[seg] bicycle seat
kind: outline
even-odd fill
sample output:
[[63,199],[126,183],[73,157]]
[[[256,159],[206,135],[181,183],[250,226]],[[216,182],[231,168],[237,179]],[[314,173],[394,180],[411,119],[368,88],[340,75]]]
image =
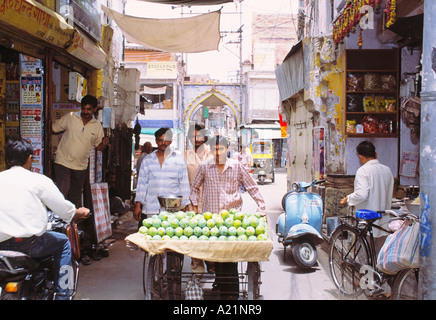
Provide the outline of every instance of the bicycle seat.
[[366,209],[361,209],[356,211],[356,217],[360,219],[369,220],[378,219],[382,217],[382,214],[375,211],[370,210]]

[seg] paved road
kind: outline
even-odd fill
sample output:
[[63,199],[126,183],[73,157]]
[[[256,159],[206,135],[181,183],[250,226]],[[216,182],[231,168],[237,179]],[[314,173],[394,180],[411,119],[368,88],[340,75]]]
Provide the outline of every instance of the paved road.
[[[267,183],[260,187],[266,202],[269,217],[270,233],[274,246],[269,261],[261,263],[262,275],[261,293],[265,300],[335,300],[340,298],[330,278],[327,266],[327,254],[322,250],[318,250],[319,254],[318,264],[312,270],[303,270],[296,266],[292,258],[289,247],[287,251],[286,260],[283,259],[283,246],[277,242],[277,238],[275,234],[275,226],[277,218],[282,211],[281,204],[282,197],[286,192],[286,175],[284,171],[276,174],[276,180],[275,184]],[[136,231],[137,222],[133,220],[131,213],[127,213],[121,219],[119,227],[114,229],[113,236],[114,241],[109,247],[109,257],[97,261],[93,261],[91,265],[85,266],[81,265],[78,293],[75,299],[106,300],[135,300],[144,298],[142,284],[142,267],[144,254],[137,250],[129,250],[126,246],[124,240],[125,236]],[[244,210],[252,211],[256,209],[255,203],[248,194],[244,192]]]

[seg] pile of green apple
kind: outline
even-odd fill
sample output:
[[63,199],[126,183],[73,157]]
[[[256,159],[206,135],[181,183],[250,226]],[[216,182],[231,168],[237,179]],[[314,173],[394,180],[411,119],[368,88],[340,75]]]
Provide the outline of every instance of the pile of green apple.
[[258,213],[244,213],[231,208],[230,210],[223,210],[219,213],[204,212],[203,214],[197,214],[193,211],[185,212],[181,211],[173,213],[163,211],[158,214],[143,220],[142,226],[138,230],[140,234],[143,234],[146,240],[187,240],[220,241],[263,241],[268,239],[268,229],[266,220]]

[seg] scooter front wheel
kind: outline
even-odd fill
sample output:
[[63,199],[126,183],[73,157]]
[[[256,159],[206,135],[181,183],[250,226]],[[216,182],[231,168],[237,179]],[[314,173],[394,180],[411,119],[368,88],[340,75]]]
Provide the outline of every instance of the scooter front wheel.
[[317,259],[317,252],[316,248],[310,240],[304,239],[300,239],[293,242],[292,247],[292,254],[295,261],[298,266],[302,268],[311,268],[316,263]]

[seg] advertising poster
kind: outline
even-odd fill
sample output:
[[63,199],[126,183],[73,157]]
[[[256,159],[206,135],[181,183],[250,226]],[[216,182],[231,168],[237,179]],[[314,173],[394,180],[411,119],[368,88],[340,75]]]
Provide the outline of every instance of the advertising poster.
[[20,56],[20,106],[21,116],[20,127],[21,137],[24,139],[28,139],[32,143],[34,150],[32,169],[33,172],[43,173],[43,112],[43,89],[42,66],[42,61],[38,59],[22,54]]

